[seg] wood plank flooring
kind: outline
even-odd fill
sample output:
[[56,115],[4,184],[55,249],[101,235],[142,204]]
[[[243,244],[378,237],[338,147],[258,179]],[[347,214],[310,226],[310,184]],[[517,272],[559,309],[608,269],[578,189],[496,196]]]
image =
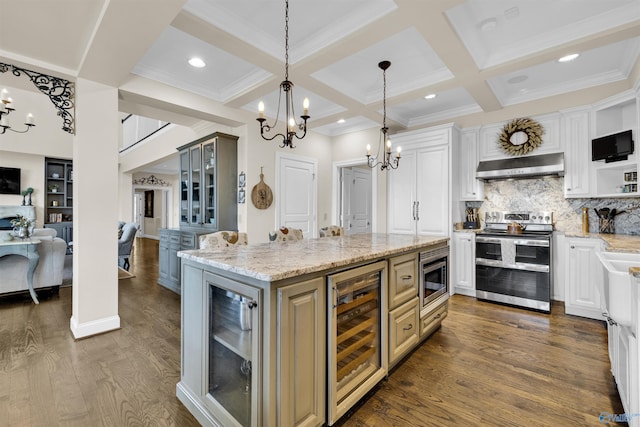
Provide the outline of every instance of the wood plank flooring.
[[[603,425],[598,420],[600,412],[623,413],[610,373],[606,345],[606,330],[601,322],[563,315],[562,305],[554,305],[551,316],[479,301],[469,297],[455,296],[451,299],[450,312],[441,329],[413,353],[360,405],[340,424],[347,426],[533,426]],[[130,270],[137,277],[119,281],[120,330],[76,341],[69,330],[71,311],[71,287],[62,288],[58,296],[39,292],[41,304],[36,307],[27,294],[0,298],[0,426],[198,426],[197,422],[174,395],[180,372],[180,297],[157,284],[158,242],[150,239],[137,239]]]

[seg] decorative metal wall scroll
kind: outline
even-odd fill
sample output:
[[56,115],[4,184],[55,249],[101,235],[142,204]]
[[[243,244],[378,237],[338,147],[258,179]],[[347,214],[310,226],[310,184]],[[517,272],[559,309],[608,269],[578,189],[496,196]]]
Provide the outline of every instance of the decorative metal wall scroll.
[[23,74],[27,76],[40,92],[47,95],[58,111],[58,116],[62,117],[63,123],[62,130],[71,134],[75,134],[75,84],[67,80],[18,67],[14,65],[0,62],[0,73],[5,73],[9,71],[15,76],[19,77]]

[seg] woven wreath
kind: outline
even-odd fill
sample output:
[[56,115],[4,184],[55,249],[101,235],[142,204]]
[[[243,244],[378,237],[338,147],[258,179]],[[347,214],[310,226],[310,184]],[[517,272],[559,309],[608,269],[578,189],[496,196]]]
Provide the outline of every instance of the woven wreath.
[[[542,125],[536,121],[529,118],[517,118],[505,124],[499,137],[499,142],[504,151],[508,154],[513,156],[522,155],[530,152],[543,143],[542,136],[544,133],[544,129]],[[512,139],[513,135],[519,132],[523,132],[527,138],[525,142],[521,144],[513,144]]]

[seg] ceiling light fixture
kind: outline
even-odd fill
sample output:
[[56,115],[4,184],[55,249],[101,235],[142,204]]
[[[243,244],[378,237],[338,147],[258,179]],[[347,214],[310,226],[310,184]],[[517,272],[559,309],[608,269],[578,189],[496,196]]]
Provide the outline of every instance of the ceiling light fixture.
[[338,124],[342,124],[346,122],[346,120],[341,118],[341,120],[340,118],[337,122]]
[[579,55],[578,53],[574,53],[562,57],[558,59],[558,62],[564,63],[565,62],[569,62],[575,60]]
[[[367,163],[370,168],[376,168],[379,164],[381,172],[387,169],[395,169],[398,167],[400,158],[401,148],[397,146],[397,153],[395,158],[391,159],[391,141],[387,138],[388,129],[386,125],[386,71],[391,64],[389,61],[381,61],[378,65],[383,71],[383,126],[381,129],[377,152],[375,157],[372,157],[371,152],[371,145],[367,144]],[[382,160],[378,162],[378,157],[380,156],[381,146],[383,151]]]
[[202,59],[197,57],[194,57],[190,59],[189,58],[188,62],[190,65],[196,68],[202,68],[206,66],[206,64]]
[[5,134],[7,130],[9,130],[18,133],[24,133],[28,132],[31,128],[35,126],[33,114],[29,113],[27,114],[25,120],[26,129],[21,131],[15,130],[10,126],[8,117],[10,113],[14,111],[12,99],[6,89],[2,89],[0,92],[0,134]]
[[[298,124],[294,118],[295,114],[293,104],[293,82],[289,81],[288,71],[289,65],[288,59],[289,41],[288,29],[289,25],[289,1],[285,0],[285,79],[281,82],[279,96],[277,113],[273,125],[265,124],[266,119],[264,115],[264,103],[260,100],[258,108],[258,116],[257,120],[260,124],[260,131],[262,138],[268,141],[275,139],[277,137],[282,137],[282,143],[281,148],[286,147],[294,148],[293,142],[293,138],[301,139],[306,136],[307,128],[307,120],[311,117],[308,115],[309,103],[308,97],[303,100],[303,114],[299,117],[303,120]],[[283,92],[285,100],[285,132],[276,134],[268,138],[265,134],[271,131],[277,124],[279,117],[281,103]],[[302,132],[301,136],[297,134],[296,128]]]
[[431,100],[429,99],[433,99],[437,97],[437,95],[432,93],[433,94],[429,94],[425,96],[424,95],[424,99]]

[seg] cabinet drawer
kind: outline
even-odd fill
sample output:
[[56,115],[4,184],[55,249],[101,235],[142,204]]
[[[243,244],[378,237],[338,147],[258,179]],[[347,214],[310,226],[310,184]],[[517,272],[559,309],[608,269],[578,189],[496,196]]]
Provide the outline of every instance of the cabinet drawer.
[[390,259],[389,300],[389,308],[392,309],[417,296],[418,294],[418,252],[396,257]]
[[180,242],[180,233],[171,233],[169,236],[169,242],[171,243],[175,243],[179,244]]
[[182,233],[181,236],[181,244],[183,249],[195,249],[196,245],[195,246],[195,241],[196,239],[194,234],[188,234]]
[[401,306],[389,312],[389,361],[390,365],[397,361],[406,354],[418,343],[419,337],[419,300],[416,296],[415,298]]
[[429,335],[436,330],[442,321],[447,316],[448,312],[448,302],[446,302],[434,310],[430,312],[425,316],[420,319],[420,337],[424,338]]
[[170,238],[169,236],[170,234],[168,230],[162,230],[162,228],[159,232],[160,242],[163,243],[168,243]]

